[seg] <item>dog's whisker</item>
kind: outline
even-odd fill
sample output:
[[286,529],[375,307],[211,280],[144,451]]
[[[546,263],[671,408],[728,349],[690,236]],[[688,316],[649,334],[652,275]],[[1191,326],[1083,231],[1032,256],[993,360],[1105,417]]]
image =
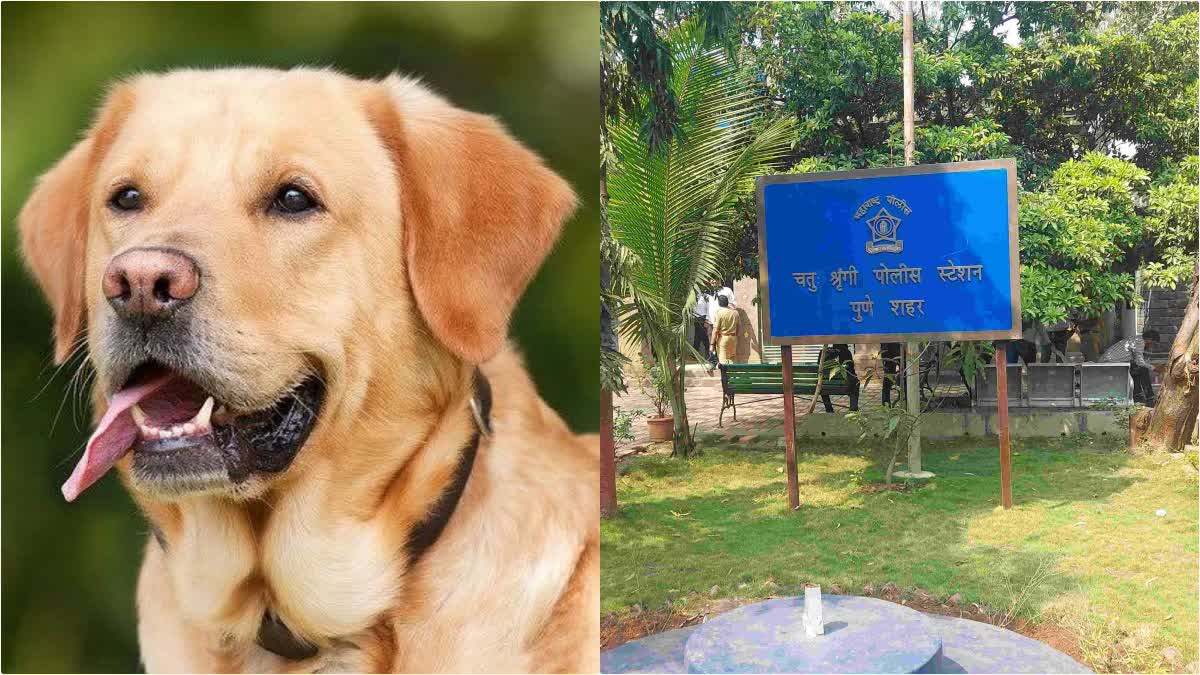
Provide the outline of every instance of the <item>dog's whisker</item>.
[[52,364],[52,356],[39,373],[38,378],[46,377],[46,372],[49,368],[53,370],[40,389],[30,400],[35,401],[46,391],[60,373],[65,372],[66,368],[70,365],[72,360],[86,353],[85,347],[87,343],[86,335],[82,335],[76,342],[62,363],[56,366]]
[[84,374],[81,382],[78,388],[77,409],[82,418],[82,423],[85,427],[88,424],[87,415],[90,409],[90,405],[87,399],[88,393],[95,381],[97,375],[95,369],[89,368]]
[[83,358],[76,367],[67,385],[66,396],[72,400],[72,416],[76,429],[80,429],[80,413],[86,421],[86,410],[87,412],[86,389],[89,381],[94,373],[94,369],[89,367],[90,361]]
[[57,427],[57,424],[67,402],[72,398],[69,394],[62,398],[58,406],[50,428],[49,435],[53,435]]

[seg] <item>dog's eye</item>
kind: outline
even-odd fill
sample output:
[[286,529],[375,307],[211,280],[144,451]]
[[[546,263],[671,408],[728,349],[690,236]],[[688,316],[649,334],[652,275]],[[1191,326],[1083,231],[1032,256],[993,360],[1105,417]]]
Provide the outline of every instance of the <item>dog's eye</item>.
[[318,203],[309,193],[302,188],[294,184],[287,184],[280,188],[273,201],[272,208],[277,211],[286,214],[301,214],[318,208]]
[[112,208],[119,211],[134,211],[142,209],[143,205],[143,198],[141,192],[137,189],[133,187],[124,187],[117,190],[110,198],[109,203]]

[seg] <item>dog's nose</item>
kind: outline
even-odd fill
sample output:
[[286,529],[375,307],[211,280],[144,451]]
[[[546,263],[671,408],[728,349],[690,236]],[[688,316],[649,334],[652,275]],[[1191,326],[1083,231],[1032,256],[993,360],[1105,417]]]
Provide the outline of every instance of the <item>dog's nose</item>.
[[189,257],[176,250],[153,248],[135,248],[122,253],[111,260],[103,278],[102,287],[107,300],[120,316],[125,319],[150,320],[164,317],[194,296],[200,285],[200,274],[196,263]]

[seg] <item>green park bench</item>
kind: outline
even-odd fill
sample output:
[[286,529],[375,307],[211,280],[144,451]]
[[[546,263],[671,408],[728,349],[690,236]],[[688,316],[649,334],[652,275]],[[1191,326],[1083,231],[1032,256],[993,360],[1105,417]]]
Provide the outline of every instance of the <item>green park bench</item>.
[[[723,415],[726,408],[733,408],[733,421],[736,421],[737,394],[769,395],[765,398],[757,398],[749,402],[754,403],[781,398],[783,394],[782,363],[767,364],[720,364],[723,399],[718,423],[719,427],[723,426]],[[816,389],[818,364],[793,364],[793,381],[794,395],[813,395]],[[843,370],[832,372],[833,364],[825,365],[826,375],[822,385],[821,393],[833,396],[844,396],[850,393]]]

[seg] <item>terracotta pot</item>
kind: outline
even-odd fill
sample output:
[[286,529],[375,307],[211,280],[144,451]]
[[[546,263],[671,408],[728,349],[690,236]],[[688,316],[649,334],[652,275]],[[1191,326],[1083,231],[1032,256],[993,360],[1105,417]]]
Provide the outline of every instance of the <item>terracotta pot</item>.
[[673,417],[669,416],[667,417],[651,418],[647,419],[647,423],[649,431],[649,440],[653,442],[673,441],[673,428],[674,424]]

